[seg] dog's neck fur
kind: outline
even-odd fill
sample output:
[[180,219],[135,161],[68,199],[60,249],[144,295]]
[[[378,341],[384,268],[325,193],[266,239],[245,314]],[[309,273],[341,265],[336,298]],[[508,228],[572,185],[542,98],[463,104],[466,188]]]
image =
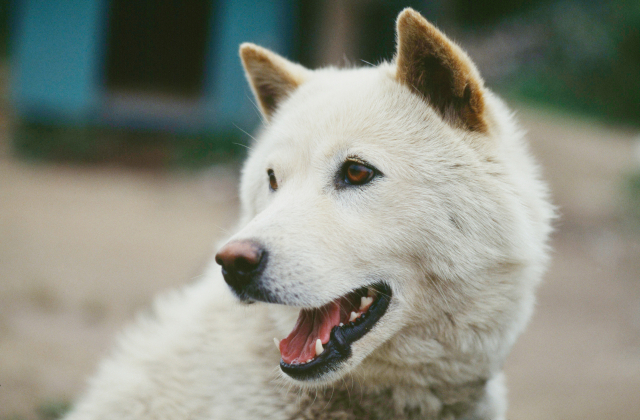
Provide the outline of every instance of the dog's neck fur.
[[[298,399],[300,410],[293,418],[325,420],[338,418],[346,420],[369,419],[408,420],[416,419],[425,420],[475,420],[494,419],[498,417],[480,417],[474,413],[474,407],[481,404],[470,405],[465,401],[458,403],[454,402],[447,404],[442,402],[442,398],[438,393],[428,389],[418,389],[388,388],[373,392],[365,390],[355,382],[348,381],[341,385],[318,392],[305,391]],[[484,388],[473,387],[473,393],[477,390],[484,395]]]
[[[374,357],[371,361],[362,365],[365,372],[375,363],[375,370],[371,369],[371,373],[364,375],[366,383],[381,369],[385,369],[385,382],[371,381],[370,388],[383,393],[388,391],[393,403],[396,415],[400,417],[440,420],[449,419],[461,419],[492,420],[499,419],[505,403],[499,399],[503,379],[500,374],[493,378],[475,374],[476,366],[472,363],[465,363],[459,360],[443,360],[427,362],[410,366],[400,366]],[[460,375],[460,371],[469,371],[468,375]]]
[[[338,418],[347,420],[364,418],[375,419],[469,420],[503,420],[506,404],[502,373],[493,374],[487,358],[452,352],[433,351],[441,355],[432,358],[428,356],[429,349],[440,349],[446,345],[433,338],[423,338],[420,343],[413,343],[412,347],[425,348],[425,353],[421,359],[408,360],[395,351],[403,345],[392,338],[386,345],[376,351],[342,381],[319,389],[304,389],[294,394],[300,410],[296,418],[331,419]],[[420,337],[423,331],[410,332],[411,326],[402,331],[402,336]]]
[[[494,389],[503,387],[501,374],[491,381],[480,379],[466,383],[432,385],[412,383],[392,383],[372,385],[368,382],[367,377],[355,373],[341,383],[319,390],[306,390],[296,397],[300,411],[295,418],[332,419],[338,418],[347,420],[367,418],[372,419],[468,420],[499,420],[504,403]],[[402,376],[402,370],[398,370],[398,376]],[[404,371],[405,376],[411,373]]]

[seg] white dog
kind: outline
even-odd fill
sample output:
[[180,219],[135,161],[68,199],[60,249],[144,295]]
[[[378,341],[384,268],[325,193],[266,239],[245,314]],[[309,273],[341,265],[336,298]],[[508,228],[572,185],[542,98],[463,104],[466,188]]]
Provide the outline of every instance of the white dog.
[[522,135],[505,105],[488,90],[467,55],[416,12],[406,8],[397,19],[397,52],[394,62],[366,68],[308,70],[254,44],[241,45],[242,63],[266,122],[243,170],[241,188],[242,210],[241,228],[217,253],[226,284],[215,265],[204,280],[156,301],[154,317],[140,319],[122,338],[114,354],[102,364],[88,391],[68,416],[68,420],[93,419],[505,419],[506,402],[501,368],[510,349],[531,315],[535,289],[547,264],[547,246],[553,209]]

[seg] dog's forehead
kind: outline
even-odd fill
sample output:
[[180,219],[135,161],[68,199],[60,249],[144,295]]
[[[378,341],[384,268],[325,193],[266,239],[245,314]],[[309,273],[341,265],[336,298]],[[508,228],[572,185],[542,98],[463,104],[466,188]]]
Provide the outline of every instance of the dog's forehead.
[[302,152],[309,157],[318,153],[330,154],[337,149],[343,150],[364,145],[368,148],[383,147],[388,148],[396,142],[422,139],[426,136],[441,137],[450,131],[435,112],[424,101],[395,80],[394,68],[389,64],[376,67],[355,69],[336,69],[332,68],[315,71],[313,77],[302,85],[283,105],[263,134],[266,148],[276,153],[286,154],[294,152],[300,158]]

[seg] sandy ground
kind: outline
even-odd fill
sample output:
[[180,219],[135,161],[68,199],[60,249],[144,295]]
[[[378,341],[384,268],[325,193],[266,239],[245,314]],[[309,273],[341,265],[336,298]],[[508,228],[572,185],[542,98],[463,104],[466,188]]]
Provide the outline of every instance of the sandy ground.
[[[214,243],[234,222],[238,208],[236,189],[237,167],[218,167],[198,173],[158,173],[109,168],[32,165],[13,161],[6,152],[0,154],[0,419],[38,419],[37,408],[47,404],[74,399],[118,332],[139,310],[146,308],[157,291],[186,283],[197,277],[212,254]],[[521,111],[522,124],[529,130],[534,151],[541,159],[563,216],[553,240],[554,260],[540,293],[536,315],[505,365],[510,389],[510,420],[594,419],[640,420],[640,237],[624,217],[622,186],[625,175],[639,168],[634,133],[529,110]]]

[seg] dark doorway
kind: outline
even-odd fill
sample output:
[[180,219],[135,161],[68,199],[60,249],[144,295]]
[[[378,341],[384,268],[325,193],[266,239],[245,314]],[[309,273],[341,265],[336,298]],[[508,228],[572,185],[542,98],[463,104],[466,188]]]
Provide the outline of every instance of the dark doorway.
[[186,98],[196,98],[202,94],[205,74],[205,53],[208,42],[209,24],[214,1],[206,0],[111,0],[106,61],[106,84],[109,91],[131,94],[141,93],[147,95],[163,95]]

